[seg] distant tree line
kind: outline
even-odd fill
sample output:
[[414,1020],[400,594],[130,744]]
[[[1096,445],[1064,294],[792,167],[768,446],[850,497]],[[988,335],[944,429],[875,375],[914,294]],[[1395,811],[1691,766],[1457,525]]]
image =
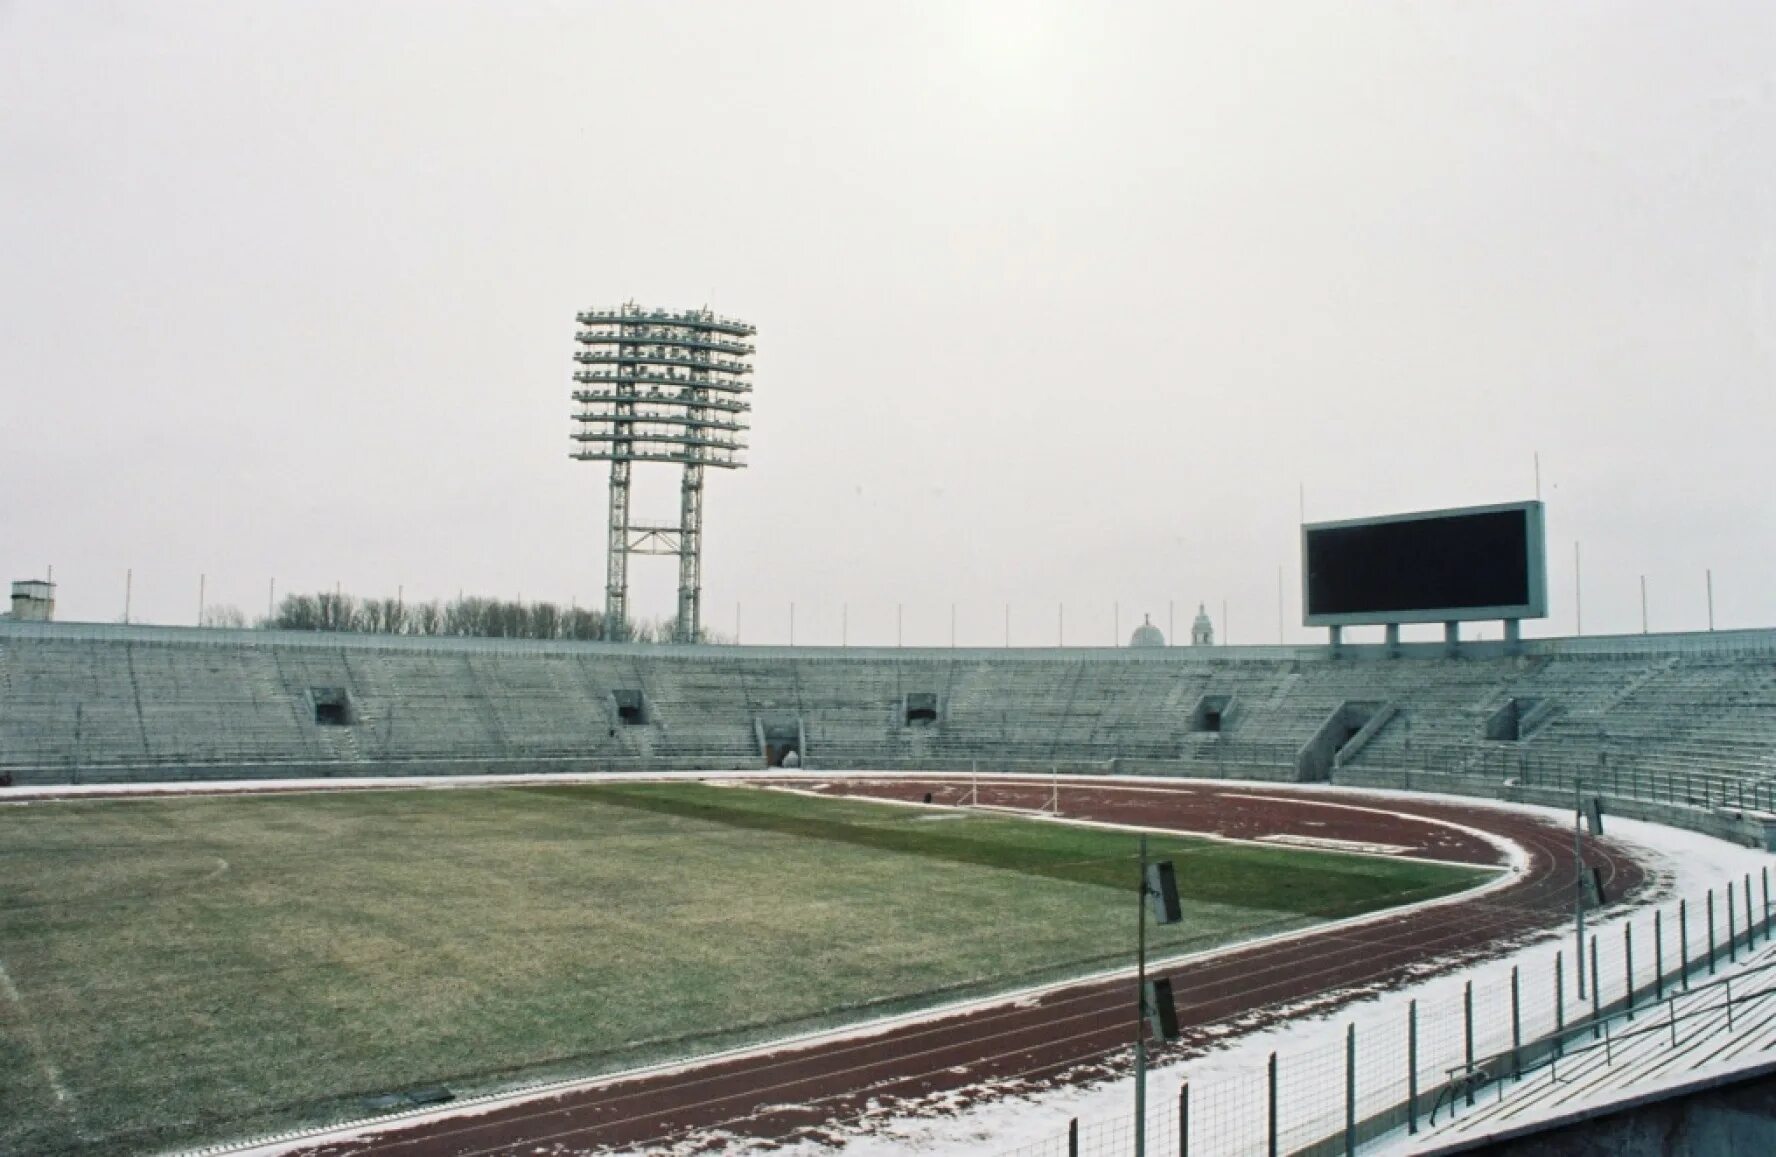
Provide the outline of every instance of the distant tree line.
[[[454,636],[515,639],[603,641],[607,619],[602,611],[578,607],[562,608],[552,602],[524,602],[469,596],[446,601],[408,602],[394,598],[360,598],[345,593],[287,594],[272,616],[259,622],[260,628],[308,631],[328,631],[417,636]],[[673,620],[626,622],[621,641],[664,644],[673,640]],[[700,642],[730,641],[704,628]],[[214,625],[235,625],[223,614]]]

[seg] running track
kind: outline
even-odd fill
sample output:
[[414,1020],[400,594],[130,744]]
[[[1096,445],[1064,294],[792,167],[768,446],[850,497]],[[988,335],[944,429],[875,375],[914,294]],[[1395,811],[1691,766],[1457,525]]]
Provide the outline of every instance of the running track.
[[[867,1037],[694,1066],[679,1072],[604,1084],[453,1119],[447,1118],[301,1149],[309,1157],[475,1157],[534,1151],[562,1155],[720,1143],[723,1134],[763,1138],[820,1137],[866,1112],[996,1080],[1081,1079],[1119,1069],[1128,1059],[1132,978],[1054,989],[1032,1000],[933,1019]],[[1559,925],[1571,911],[1574,872],[1571,831],[1528,816],[1492,808],[1345,792],[1304,792],[1269,783],[1158,783],[1135,785],[1059,780],[1061,811],[1071,817],[1244,838],[1281,834],[1410,847],[1410,854],[1452,862],[1499,864],[1502,856],[1490,841],[1432,821],[1448,821],[1506,838],[1526,852],[1529,863],[1514,882],[1482,897],[1216,955],[1171,970],[1184,1036],[1172,1049],[1201,1047],[1204,1027],[1333,990],[1388,988],[1436,960],[1452,967],[1528,933]],[[817,787],[826,792],[953,804],[969,789],[966,779],[897,777],[834,780]],[[1646,882],[1639,864],[1606,841],[1588,841],[1587,861],[1600,869],[1611,900],[1632,894]],[[978,803],[1036,808],[1049,798],[1050,782],[982,779]]]

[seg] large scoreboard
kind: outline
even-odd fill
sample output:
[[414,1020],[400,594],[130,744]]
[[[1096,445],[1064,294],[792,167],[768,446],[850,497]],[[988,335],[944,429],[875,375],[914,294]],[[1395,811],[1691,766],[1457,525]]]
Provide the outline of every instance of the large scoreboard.
[[1496,505],[1407,513],[1302,526],[1304,624],[1308,627],[1536,618],[1547,614],[1544,516],[1539,500]]

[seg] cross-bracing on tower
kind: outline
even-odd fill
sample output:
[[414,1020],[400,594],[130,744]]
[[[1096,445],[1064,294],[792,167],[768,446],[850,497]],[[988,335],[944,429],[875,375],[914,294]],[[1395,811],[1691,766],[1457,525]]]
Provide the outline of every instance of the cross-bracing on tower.
[[[700,635],[702,497],[705,467],[742,468],[752,365],[739,359],[752,355],[755,326],[705,310],[675,311],[644,309],[631,302],[617,309],[579,312],[577,340],[584,348],[574,356],[584,368],[576,372],[575,459],[611,462],[605,636],[614,642],[628,637],[627,560],[630,554],[676,555],[679,560],[679,588],[675,640],[694,643]],[[631,471],[635,462],[665,462],[683,465],[678,525],[632,523],[629,512]]]

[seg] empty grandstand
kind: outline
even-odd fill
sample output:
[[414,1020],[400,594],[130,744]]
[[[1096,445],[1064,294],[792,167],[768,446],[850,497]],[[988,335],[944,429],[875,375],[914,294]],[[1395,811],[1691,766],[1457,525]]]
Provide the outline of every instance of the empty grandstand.
[[408,772],[762,768],[793,747],[806,767],[832,769],[966,769],[984,760],[1003,768],[1179,773],[1483,790],[1577,778],[1616,794],[1687,805],[1769,806],[1776,784],[1776,631],[1536,640],[1510,655],[1501,645],[1469,644],[1458,660],[1434,646],[1385,649],[1278,647],[972,650],[673,647],[56,624],[6,623],[0,630],[0,764],[21,784]]

